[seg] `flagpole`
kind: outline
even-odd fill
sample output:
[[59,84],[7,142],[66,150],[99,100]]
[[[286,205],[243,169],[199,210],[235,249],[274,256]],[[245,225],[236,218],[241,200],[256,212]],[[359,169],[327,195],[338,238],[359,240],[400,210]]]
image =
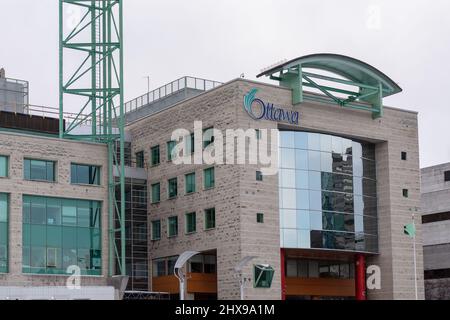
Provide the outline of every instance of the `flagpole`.
[[[416,234],[414,231],[413,241],[413,245],[414,255],[413,253],[414,261],[414,274],[415,292],[415,299],[418,300],[418,293],[417,282],[417,278],[416,253]],[[413,212],[412,217],[414,228],[415,230],[415,215]]]

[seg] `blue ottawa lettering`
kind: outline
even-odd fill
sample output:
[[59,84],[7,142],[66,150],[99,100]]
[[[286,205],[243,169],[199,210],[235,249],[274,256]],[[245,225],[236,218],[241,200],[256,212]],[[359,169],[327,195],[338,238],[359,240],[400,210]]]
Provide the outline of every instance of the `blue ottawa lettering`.
[[[244,108],[251,118],[255,120],[261,120],[263,119],[273,121],[282,122],[286,122],[298,125],[299,121],[299,112],[293,111],[289,111],[276,107],[270,103],[266,103],[259,99],[255,98],[255,96],[258,90],[253,88],[248,94],[244,96]],[[256,115],[254,105],[259,105],[260,110]]]

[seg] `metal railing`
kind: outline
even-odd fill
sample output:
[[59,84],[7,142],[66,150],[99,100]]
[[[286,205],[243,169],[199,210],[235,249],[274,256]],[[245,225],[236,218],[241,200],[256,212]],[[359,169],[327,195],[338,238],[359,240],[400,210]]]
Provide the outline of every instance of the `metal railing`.
[[[169,83],[145,94],[134,99],[126,103],[124,107],[125,113],[133,112],[142,107],[148,104],[153,103],[164,98],[183,90],[189,89],[193,89],[203,91],[207,91],[215,88],[223,84],[223,83],[215,81],[192,77],[185,76]],[[119,114],[117,107],[116,109],[116,113]]]
[[[26,104],[15,104],[9,103],[6,105],[0,105],[0,111],[4,110],[9,112],[29,115],[32,116],[37,116],[47,118],[59,119],[59,108],[56,108],[45,106]],[[69,124],[77,118],[77,113],[64,112],[63,117],[65,121]],[[83,124],[90,124],[91,122],[90,117],[83,122]]]

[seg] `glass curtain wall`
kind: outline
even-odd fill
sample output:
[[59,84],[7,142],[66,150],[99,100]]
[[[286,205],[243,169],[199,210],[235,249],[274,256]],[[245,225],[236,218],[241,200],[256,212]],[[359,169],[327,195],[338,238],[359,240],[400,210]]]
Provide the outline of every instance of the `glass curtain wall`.
[[82,275],[101,275],[102,266],[101,243],[101,203],[96,201],[53,198],[24,195],[23,200],[23,273],[40,274],[67,274],[70,266],[79,266]]
[[364,252],[378,252],[377,225],[377,211],[375,157],[375,145],[368,143],[363,143],[335,136],[315,133],[282,131],[280,135],[280,156],[279,187],[281,236],[281,246],[285,248],[306,248],[344,250]]

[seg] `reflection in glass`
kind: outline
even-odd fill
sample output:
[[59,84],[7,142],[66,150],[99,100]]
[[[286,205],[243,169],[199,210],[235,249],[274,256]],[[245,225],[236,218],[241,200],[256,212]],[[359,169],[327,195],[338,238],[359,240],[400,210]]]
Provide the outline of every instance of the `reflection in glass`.
[[[281,132],[280,137],[280,171],[279,175],[280,195],[280,223],[281,227],[280,240],[283,247],[296,248],[322,248],[338,250],[352,250],[377,252],[377,217],[375,148],[373,144],[359,142],[335,136],[315,133],[299,132]],[[348,274],[348,269],[341,270],[338,265],[329,268],[328,272]]]

